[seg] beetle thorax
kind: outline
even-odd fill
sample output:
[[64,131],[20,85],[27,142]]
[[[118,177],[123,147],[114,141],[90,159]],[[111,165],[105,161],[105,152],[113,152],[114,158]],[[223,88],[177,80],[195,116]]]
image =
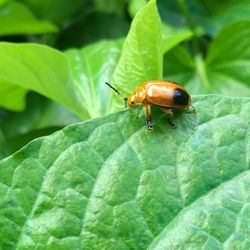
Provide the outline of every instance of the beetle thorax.
[[134,91],[132,95],[134,95],[134,96],[136,103],[142,103],[144,102],[146,93],[144,88],[140,88],[138,89],[135,91]]

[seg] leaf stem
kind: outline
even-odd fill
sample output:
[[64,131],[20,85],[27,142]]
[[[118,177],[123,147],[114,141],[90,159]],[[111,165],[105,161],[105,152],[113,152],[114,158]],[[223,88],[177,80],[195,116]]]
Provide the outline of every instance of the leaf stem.
[[197,54],[195,57],[195,62],[196,68],[202,84],[205,88],[206,90],[211,91],[211,85],[209,81],[207,76],[206,69],[204,62],[204,60],[201,54]]

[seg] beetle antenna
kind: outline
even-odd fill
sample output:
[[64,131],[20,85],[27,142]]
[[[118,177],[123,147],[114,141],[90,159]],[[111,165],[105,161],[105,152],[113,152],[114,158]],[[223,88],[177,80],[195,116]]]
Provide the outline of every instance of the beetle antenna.
[[113,90],[119,95],[122,96],[124,100],[125,104],[125,109],[127,107],[127,103],[128,99],[127,97],[124,97],[121,95],[119,91],[110,84],[107,82],[104,83],[111,88]]
[[107,85],[112,89],[119,95],[122,96],[119,91],[112,86],[112,85],[107,82],[104,83]]

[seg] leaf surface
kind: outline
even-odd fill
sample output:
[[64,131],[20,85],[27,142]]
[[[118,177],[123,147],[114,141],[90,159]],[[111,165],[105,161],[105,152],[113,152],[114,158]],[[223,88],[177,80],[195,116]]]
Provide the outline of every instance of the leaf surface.
[[[250,96],[250,74],[248,69],[250,61],[250,51],[249,47],[250,39],[250,22],[248,21],[234,23],[224,28],[215,38],[211,44],[206,58],[203,58],[200,54],[193,58],[184,46],[172,49],[165,57],[164,72],[165,78],[173,80],[184,84],[192,94],[205,93],[219,93],[224,95],[239,96]],[[237,43],[240,39],[241,43]]]
[[112,110],[111,101],[111,90],[105,85],[105,81],[110,82],[112,76],[116,65],[121,53],[121,48],[123,40],[112,40],[110,41],[103,41],[84,47],[81,49],[71,49],[66,52],[67,57],[68,56],[73,77],[74,83],[81,95],[82,100],[84,108],[83,112],[86,114],[87,118],[92,118],[108,113]]
[[[46,46],[34,44],[18,44],[4,43],[4,42],[0,44],[0,83],[4,83],[0,85],[0,89],[9,85],[23,88],[33,90],[50,98],[64,105],[72,110],[80,116],[81,116],[81,108],[82,104],[80,98],[76,92],[72,83],[72,77],[69,68],[69,63],[67,57],[62,53],[54,49],[52,49]],[[5,107],[8,107],[8,102],[13,102],[11,99],[5,103]]]
[[0,95],[1,97],[0,102],[0,106],[7,108],[7,109],[19,111],[24,109],[25,105],[25,98],[27,91],[27,89],[17,86],[16,85],[7,83],[1,82],[0,87]]
[[152,248],[158,247],[164,249],[172,243],[181,247],[190,246],[194,247],[221,246],[222,242],[233,246],[241,242],[242,249],[249,249],[249,196],[250,190],[249,161],[250,144],[249,140],[250,98],[232,98],[213,95],[193,97],[195,112],[177,113],[174,120],[178,127],[175,131],[167,124],[166,116],[157,110],[153,110],[154,132],[148,133],[141,110],[126,110],[83,123],[71,125],[52,135],[34,140],[21,150],[0,162],[0,246],[4,249],[33,249],[39,247],[66,249],[145,249],[151,244]]
[[225,26],[230,25],[236,22],[241,21],[250,21],[249,9],[250,11],[250,2],[247,0],[238,1],[236,0],[196,0],[176,1],[172,1],[158,0],[157,2],[162,20],[167,23],[179,28],[189,26],[189,28],[196,27],[201,27],[203,31],[213,37],[219,33]]
[[[61,129],[67,125],[81,121],[75,115],[61,105],[55,102],[35,93],[29,93],[27,96],[27,105],[25,110],[21,112],[15,112],[11,111],[1,110],[0,115],[0,127],[2,134],[2,140],[0,140],[0,159],[14,153],[30,141],[38,137],[50,134],[55,131]],[[15,100],[15,97],[7,95],[9,97]]]
[[[116,63],[120,54],[121,40],[115,41],[100,42],[80,49],[73,49],[67,52],[63,53],[49,47],[35,44],[22,44],[0,43],[0,94],[8,94],[0,103],[3,107],[15,110],[20,110],[24,108],[24,98],[27,91],[32,90],[52,99],[68,108],[82,119],[88,119],[97,115],[104,114],[111,110],[110,99],[110,91],[104,84],[105,81],[110,81]],[[107,103],[104,107],[99,103]],[[17,98],[10,98],[15,95]]]
[[[162,49],[162,41],[163,43],[161,28],[161,22],[156,5],[155,0],[152,0],[138,12],[133,20],[130,30],[123,45],[122,54],[114,73],[112,81],[115,87],[121,90],[125,96],[126,95],[130,94],[138,84],[150,79],[162,79],[162,60],[163,56]],[[121,101],[119,97],[114,99],[117,107],[121,106]]]
[[85,9],[85,5],[87,2],[86,0],[82,0],[76,1],[73,5],[71,0],[52,0],[54,1],[48,0],[18,0],[20,1],[28,6],[32,11],[32,12],[36,14],[39,18],[49,20],[57,24],[64,25],[68,23],[66,22],[72,21],[71,19]]
[[231,180],[221,185],[204,197],[199,199],[180,213],[173,222],[169,224],[166,228],[154,241],[148,249],[191,249],[195,248],[200,249],[249,249],[250,245],[249,232],[249,213],[250,209],[249,202],[250,198],[249,194],[250,188],[250,171],[246,169],[243,173],[235,177]]
[[57,31],[57,27],[53,24],[49,22],[45,21],[41,21],[37,19],[29,9],[24,5],[13,1],[7,6],[5,11],[0,14],[0,35],[4,35],[27,34],[39,34],[44,33],[55,32]]
[[[192,36],[192,32],[186,29],[173,29],[172,27],[165,24],[162,25],[158,12],[155,0],[151,0],[141,9],[137,13],[133,21],[129,32],[124,43],[121,56],[118,64],[115,70],[112,81],[115,87],[119,89],[123,96],[127,96],[131,94],[132,91],[142,83],[149,80],[162,79],[163,61],[163,54],[165,53],[181,42],[188,39]],[[114,94],[114,102],[117,109],[121,108],[123,104],[120,97]]]

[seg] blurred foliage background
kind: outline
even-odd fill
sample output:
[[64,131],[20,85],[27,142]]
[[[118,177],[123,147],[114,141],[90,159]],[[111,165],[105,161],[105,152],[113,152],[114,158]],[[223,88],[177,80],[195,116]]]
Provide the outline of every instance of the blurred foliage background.
[[[123,45],[130,28],[131,23],[138,12],[148,2],[144,0],[79,0],[73,2],[69,0],[0,0],[0,156],[2,158],[9,155],[34,138],[49,134],[71,123],[96,117],[112,112],[114,108],[114,98],[109,90],[103,85],[104,81],[112,81],[122,91],[127,94],[141,82],[135,82],[124,85],[122,77],[118,76],[120,55],[128,52],[129,36],[127,38],[127,44]],[[155,39],[150,38],[147,42],[151,44],[157,43],[158,35],[162,37],[163,43],[160,48],[162,61],[159,65],[159,78],[174,80],[184,85],[193,94],[203,94],[214,93],[233,96],[250,96],[250,1],[246,0],[239,1],[233,0],[158,0],[157,4],[162,23],[161,33],[154,34]],[[137,31],[144,25],[148,25],[151,20],[141,20],[135,24]],[[141,34],[138,38],[138,44],[148,39]]]

